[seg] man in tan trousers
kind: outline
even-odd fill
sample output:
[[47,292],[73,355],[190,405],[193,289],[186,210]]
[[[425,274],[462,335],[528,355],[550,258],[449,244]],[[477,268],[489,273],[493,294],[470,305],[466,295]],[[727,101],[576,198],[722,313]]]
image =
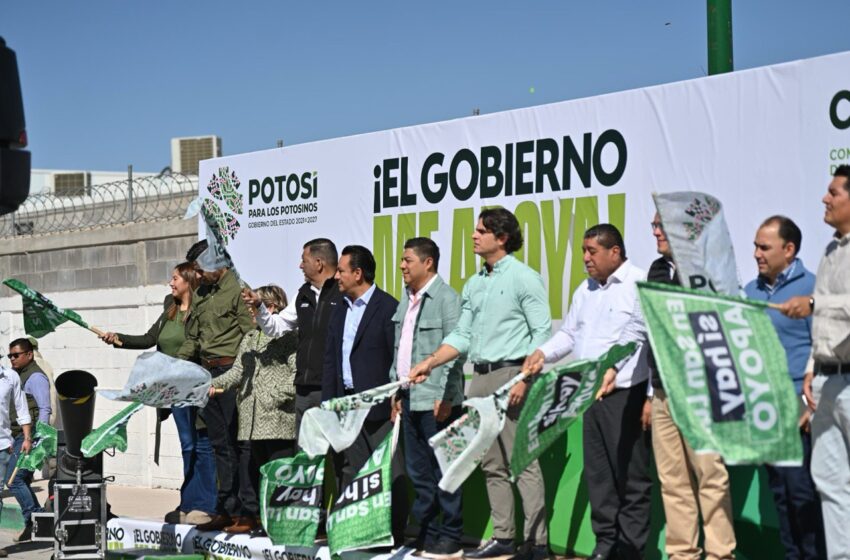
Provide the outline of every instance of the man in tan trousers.
[[[705,559],[734,559],[735,541],[728,473],[721,457],[716,454],[696,454],[683,437],[671,416],[667,396],[657,372],[654,357],[649,353],[654,395],[648,405],[651,409],[652,442],[666,520],[666,552],[670,560],[699,560],[703,555],[698,543],[700,514],[703,520]],[[648,281],[679,285],[670,247],[657,213],[651,227],[661,257],[652,263],[647,275]]]

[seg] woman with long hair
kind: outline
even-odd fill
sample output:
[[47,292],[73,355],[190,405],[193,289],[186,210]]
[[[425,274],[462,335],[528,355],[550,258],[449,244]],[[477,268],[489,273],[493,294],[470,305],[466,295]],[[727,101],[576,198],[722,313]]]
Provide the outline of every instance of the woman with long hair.
[[[180,503],[176,509],[165,516],[165,523],[202,524],[210,521],[216,505],[216,468],[211,444],[205,426],[198,426],[198,407],[175,407],[170,409],[175,421],[182,451],[184,480],[180,490]],[[193,294],[199,284],[194,263],[183,262],[174,269],[169,284],[172,293],[165,298],[163,312],[144,336],[109,332],[102,337],[105,343],[115,345],[116,341],[121,341],[123,349],[147,349],[155,346],[158,351],[170,356],[175,356],[185,339],[185,332]],[[167,413],[168,409],[159,409],[159,418],[163,417],[163,412]]]
[[[260,466],[274,459],[293,456],[296,448],[295,417],[295,393],[294,380],[296,368],[295,359],[297,344],[297,335],[295,331],[288,332],[279,338],[269,338],[259,328],[244,335],[234,363],[229,371],[213,380],[209,395],[214,397],[217,392],[237,388],[238,428],[237,440],[250,442],[252,461],[250,476],[255,493],[259,496]],[[275,285],[268,285],[255,290],[270,313],[278,313],[287,307],[287,298],[283,290]],[[253,511],[250,515],[237,518],[232,525],[223,529],[229,533],[248,533],[255,535],[264,535],[259,522],[259,511]]]

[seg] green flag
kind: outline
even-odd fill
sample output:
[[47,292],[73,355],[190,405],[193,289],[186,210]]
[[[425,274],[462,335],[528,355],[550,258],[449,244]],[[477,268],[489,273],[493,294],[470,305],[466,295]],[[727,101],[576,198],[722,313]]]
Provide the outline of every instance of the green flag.
[[143,403],[136,402],[128,406],[112,417],[99,427],[83,438],[81,447],[84,457],[89,458],[94,456],[106,449],[114,447],[123,453],[127,448],[127,434],[126,427],[129,420],[133,415],[144,407]]
[[392,481],[391,462],[400,423],[398,420],[394,426],[355,477],[336,500],[327,519],[328,543],[332,556],[347,551],[369,548],[389,546],[393,545],[391,499]]
[[569,426],[593,403],[606,370],[636,352],[636,343],[630,343],[623,346],[615,345],[596,360],[580,360],[553,369],[539,377],[532,385],[519,417],[510,467],[512,475],[516,477],[566,431]]
[[638,291],[652,348],[674,421],[690,445],[698,452],[717,452],[730,464],[758,464],[801,465],[802,449],[798,426],[800,404],[789,375],[784,350],[765,308],[767,303],[736,297],[695,291],[675,286],[639,282]]
[[13,279],[7,279],[2,282],[7,286],[21,294],[23,302],[24,326],[26,334],[39,338],[53,331],[61,324],[69,320],[85,328],[89,328],[88,324],[75,312],[71,310],[64,310],[58,307],[50,300],[40,293],[31,289],[20,281]]
[[295,457],[273,460],[261,466],[260,499],[262,525],[274,545],[297,546],[307,547],[313,545],[316,537],[322,505],[322,491],[324,471],[324,456],[311,458],[302,450]]
[[33,444],[29,454],[23,454],[19,455],[16,466],[20,470],[36,471],[42,468],[45,459],[56,455],[57,443],[57,430],[53,427],[45,423],[38,421],[36,425],[36,431],[33,438]]

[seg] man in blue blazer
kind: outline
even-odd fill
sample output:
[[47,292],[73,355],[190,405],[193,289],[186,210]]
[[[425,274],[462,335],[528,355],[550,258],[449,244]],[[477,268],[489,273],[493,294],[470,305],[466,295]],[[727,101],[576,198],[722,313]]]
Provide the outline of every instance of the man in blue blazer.
[[[376,264],[372,253],[365,247],[351,244],[342,250],[336,274],[336,278],[345,304],[336,307],[331,315],[325,350],[322,390],[322,399],[326,400],[364,391],[390,382],[389,374],[393,361],[395,332],[392,320],[399,302],[374,284]],[[349,484],[392,428],[389,401],[373,406],[358,437],[350,447],[343,452],[342,483],[344,488]],[[406,501],[406,488],[402,485],[397,492],[396,485],[402,482],[403,466],[399,449],[393,459],[393,533],[398,538],[402,534],[407,516]]]

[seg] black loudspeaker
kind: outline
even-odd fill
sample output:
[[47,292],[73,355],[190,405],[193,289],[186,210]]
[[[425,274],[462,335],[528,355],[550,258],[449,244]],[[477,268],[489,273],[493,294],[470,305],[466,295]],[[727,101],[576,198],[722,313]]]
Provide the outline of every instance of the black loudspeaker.
[[57,482],[84,482],[93,483],[102,481],[102,458],[101,454],[88,459],[84,458],[81,451],[82,439],[91,432],[93,424],[97,381],[92,374],[79,370],[72,370],[59,374],[54,383],[63,422],[64,434],[64,446],[60,445],[57,450]]

